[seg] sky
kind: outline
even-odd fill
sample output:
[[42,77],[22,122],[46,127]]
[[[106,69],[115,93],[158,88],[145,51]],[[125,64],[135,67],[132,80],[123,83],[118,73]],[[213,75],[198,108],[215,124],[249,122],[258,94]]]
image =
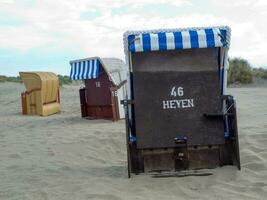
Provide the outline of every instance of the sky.
[[267,21],[267,0],[226,0],[222,1],[212,0],[118,0],[0,0],[0,75],[17,76],[19,71],[50,71],[68,76],[70,70],[69,61],[75,59],[97,56],[102,57],[117,57],[124,60],[123,39],[123,33],[128,30],[136,30],[166,28],[176,28],[205,26],[228,25],[232,30],[231,44],[229,53],[229,57],[241,57],[246,59],[255,67],[267,67]]

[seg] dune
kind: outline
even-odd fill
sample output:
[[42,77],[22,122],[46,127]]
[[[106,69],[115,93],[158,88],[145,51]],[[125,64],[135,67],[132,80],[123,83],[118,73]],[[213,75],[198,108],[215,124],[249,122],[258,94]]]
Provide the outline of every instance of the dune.
[[20,93],[24,90],[24,85],[15,83],[0,83],[0,199],[23,199],[36,200],[49,199],[66,200],[101,199],[114,200],[125,199],[129,200],[134,199],[162,199],[170,200],[185,199],[257,199],[261,200],[267,198],[267,87],[250,87],[230,88],[229,93],[233,94],[237,100],[241,160],[242,170],[238,171],[234,166],[227,166],[206,171],[213,174],[209,176],[197,176],[162,178],[153,178],[149,175],[133,175],[132,179],[127,178],[125,135],[125,128],[124,121],[112,122],[105,120],[88,120],[80,118],[80,112],[78,92],[79,86],[64,86],[61,91],[62,112],[48,117],[30,116],[21,115]]

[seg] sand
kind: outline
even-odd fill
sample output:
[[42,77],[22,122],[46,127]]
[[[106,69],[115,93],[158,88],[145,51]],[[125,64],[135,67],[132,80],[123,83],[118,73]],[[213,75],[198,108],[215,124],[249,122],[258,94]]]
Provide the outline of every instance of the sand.
[[20,94],[24,89],[23,84],[9,83],[0,83],[0,199],[36,200],[47,199],[67,200],[104,199],[112,200],[119,199],[159,199],[163,200],[182,199],[267,199],[267,87],[257,88],[253,87],[232,88],[228,91],[236,96],[238,104],[238,116],[240,140],[240,147],[242,170],[238,171],[235,167],[230,166],[209,170],[214,175],[202,177],[162,178],[152,178],[148,175],[134,175],[132,179],[127,178],[124,120],[113,122],[102,120],[85,120],[80,117],[78,90],[79,86],[65,86],[62,90],[62,113],[47,117],[27,116],[21,116]]

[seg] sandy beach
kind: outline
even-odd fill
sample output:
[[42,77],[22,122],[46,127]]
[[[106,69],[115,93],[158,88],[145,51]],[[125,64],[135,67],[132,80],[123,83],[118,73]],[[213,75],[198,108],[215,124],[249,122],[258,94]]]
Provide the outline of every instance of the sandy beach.
[[0,83],[0,200],[12,199],[21,200],[73,200],[96,199],[116,200],[123,199],[165,200],[180,199],[260,199],[267,199],[267,87],[250,87],[230,88],[229,93],[234,95],[237,100],[241,160],[242,170],[238,171],[235,167],[230,166],[209,170],[214,175],[202,177],[153,178],[148,175],[134,175],[132,179],[127,178],[125,135],[125,126],[123,120],[114,123],[106,120],[88,120],[80,118],[80,112],[78,92],[79,86],[64,86],[61,91],[61,113],[47,117],[31,116],[21,116],[20,92],[24,91],[24,85],[15,83]]

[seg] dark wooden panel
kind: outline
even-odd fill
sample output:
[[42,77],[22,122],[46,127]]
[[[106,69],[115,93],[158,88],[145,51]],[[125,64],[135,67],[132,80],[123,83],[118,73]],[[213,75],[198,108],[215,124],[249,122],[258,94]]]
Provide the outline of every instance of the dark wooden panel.
[[[174,138],[178,136],[184,136],[188,137],[188,145],[199,145],[220,144],[224,144],[224,132],[223,121],[220,119],[209,120],[202,115],[205,113],[216,113],[221,112],[221,100],[219,78],[216,71],[203,71],[199,72],[135,72],[133,78],[135,101],[135,121],[137,140],[137,148],[152,148],[173,147],[180,146],[174,142]],[[171,91],[173,87],[177,88],[182,86],[183,90],[183,96],[171,96]],[[172,102],[168,109],[164,109],[163,102]]]
[[104,118],[109,119],[113,119],[113,114],[112,107],[111,105],[101,106],[91,106],[87,105],[87,116],[92,118],[99,119]]
[[26,93],[24,92],[22,93],[21,94],[21,100],[22,110],[22,114],[25,115],[27,114],[27,106]]
[[174,170],[175,168],[174,158],[174,154],[172,153],[160,153],[156,154],[148,154],[143,156],[144,158],[144,172],[157,171],[163,171],[168,170],[166,171]]
[[138,71],[140,72],[153,71],[157,72],[164,71],[199,71],[218,70],[218,48],[210,48],[206,49],[204,48],[202,49],[188,49],[182,50],[166,51],[162,52],[158,51],[143,53],[141,52],[132,54],[132,66],[134,72]]
[[85,88],[81,88],[79,91],[80,100],[81,114],[82,117],[86,117],[87,115],[87,110],[86,99],[85,95],[86,91]]
[[188,151],[189,155],[189,169],[196,169],[211,168],[215,168],[220,166],[220,156],[219,149],[217,148],[210,148],[212,149],[207,148],[205,149],[200,149],[194,150],[192,149]]
[[108,75],[104,72],[100,74],[98,79],[93,79],[85,80],[86,94],[86,100],[88,105],[110,105],[111,103],[111,94],[110,87],[114,86],[112,84],[112,83],[109,79]]

